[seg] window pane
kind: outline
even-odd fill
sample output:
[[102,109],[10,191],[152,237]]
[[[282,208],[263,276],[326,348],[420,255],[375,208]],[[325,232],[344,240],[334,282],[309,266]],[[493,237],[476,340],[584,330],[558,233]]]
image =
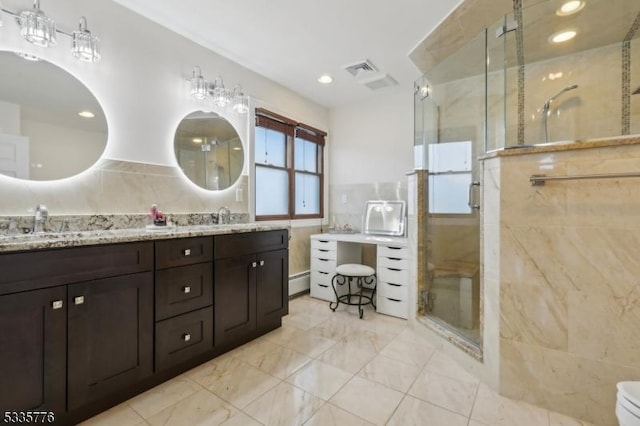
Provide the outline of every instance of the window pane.
[[454,214],[470,214],[472,209],[468,206],[469,188],[471,181],[471,173],[458,174],[432,175],[428,176],[429,184],[429,213]]
[[308,214],[320,214],[320,180],[319,176],[296,173],[295,176],[295,215]]
[[267,164],[282,167],[286,167],[286,134],[274,130],[256,126],[255,129],[255,160],[256,164]]
[[256,165],[256,216],[271,215],[288,215],[288,203],[289,191],[288,174],[286,171],[273,169]]
[[453,171],[470,171],[472,166],[472,141],[465,141],[463,142],[452,142],[428,145],[428,170],[433,173]]
[[304,140],[305,139],[296,138],[295,143],[295,160],[294,164],[296,170],[302,170],[317,173],[317,146],[315,143]]

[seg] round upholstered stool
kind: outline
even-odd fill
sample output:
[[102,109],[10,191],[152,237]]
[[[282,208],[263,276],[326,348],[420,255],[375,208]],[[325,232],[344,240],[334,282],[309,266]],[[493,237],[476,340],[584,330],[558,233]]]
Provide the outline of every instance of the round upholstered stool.
[[[336,273],[332,279],[332,285],[336,298],[336,302],[330,302],[330,309],[334,312],[341,303],[348,305],[358,306],[359,318],[363,319],[363,306],[370,304],[375,308],[376,281],[375,268],[360,264],[341,264],[336,269]],[[347,293],[342,295],[338,295],[338,288],[347,285]],[[352,282],[355,282],[356,288],[352,290]]]

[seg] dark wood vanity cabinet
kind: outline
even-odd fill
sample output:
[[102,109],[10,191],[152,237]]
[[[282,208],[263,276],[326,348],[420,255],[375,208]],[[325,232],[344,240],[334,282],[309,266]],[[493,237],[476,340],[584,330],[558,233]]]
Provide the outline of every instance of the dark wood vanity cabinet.
[[216,346],[227,348],[239,345],[281,325],[281,316],[288,314],[288,232],[283,230],[242,234],[236,234],[216,236],[214,242],[215,252],[214,277],[214,338]]
[[222,353],[279,326],[288,309],[288,231],[281,230],[143,242],[125,243],[0,254],[0,414],[5,411],[53,411],[59,424],[74,424]]
[[66,399],[66,327],[67,319],[65,286],[0,296],[0,412],[22,410],[64,412]]

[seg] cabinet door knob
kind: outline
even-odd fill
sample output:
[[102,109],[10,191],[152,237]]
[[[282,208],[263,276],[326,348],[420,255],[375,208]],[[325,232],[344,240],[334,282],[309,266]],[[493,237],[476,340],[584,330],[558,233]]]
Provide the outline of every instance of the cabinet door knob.
[[257,262],[252,262],[251,266],[254,268],[258,267],[257,266]]
[[184,256],[190,256],[191,254],[191,250],[189,249],[185,249],[183,252]]
[[61,300],[56,300],[52,302],[52,309],[56,310],[64,308],[63,307],[63,301]]
[[74,304],[76,305],[80,305],[84,303],[84,296],[77,296],[75,297],[74,298]]
[[182,337],[183,341],[187,342],[191,340],[191,335],[187,333],[185,335],[184,333]]
[[265,262],[264,260],[261,260],[259,263],[260,266],[264,266]]
[[191,292],[191,287],[189,286],[184,286],[182,289],[183,293],[187,294]]

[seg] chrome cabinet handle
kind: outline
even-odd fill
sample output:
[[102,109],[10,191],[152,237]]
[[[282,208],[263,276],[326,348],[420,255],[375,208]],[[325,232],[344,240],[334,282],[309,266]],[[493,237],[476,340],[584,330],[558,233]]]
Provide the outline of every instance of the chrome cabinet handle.
[[469,184],[468,199],[468,207],[472,209],[480,209],[480,205],[476,203],[475,204],[475,200],[472,201],[473,195],[473,187],[479,187],[481,182],[477,181],[473,181]]
[[187,333],[185,333],[184,335],[183,333],[182,340],[185,342],[187,342],[191,340],[191,335]]
[[188,294],[191,292],[191,287],[189,286],[184,286],[182,289],[183,293]]
[[259,263],[260,266],[264,266],[265,262],[264,260],[261,260]]
[[190,256],[191,254],[191,250],[189,249],[185,249],[183,252],[184,256]]
[[52,302],[52,309],[55,310],[62,309],[64,305],[62,300],[56,300]]
[[79,305],[84,304],[84,296],[77,296],[75,297],[74,298],[74,303],[75,305]]
[[251,266],[254,268],[258,267],[257,266],[257,262],[252,262]]

